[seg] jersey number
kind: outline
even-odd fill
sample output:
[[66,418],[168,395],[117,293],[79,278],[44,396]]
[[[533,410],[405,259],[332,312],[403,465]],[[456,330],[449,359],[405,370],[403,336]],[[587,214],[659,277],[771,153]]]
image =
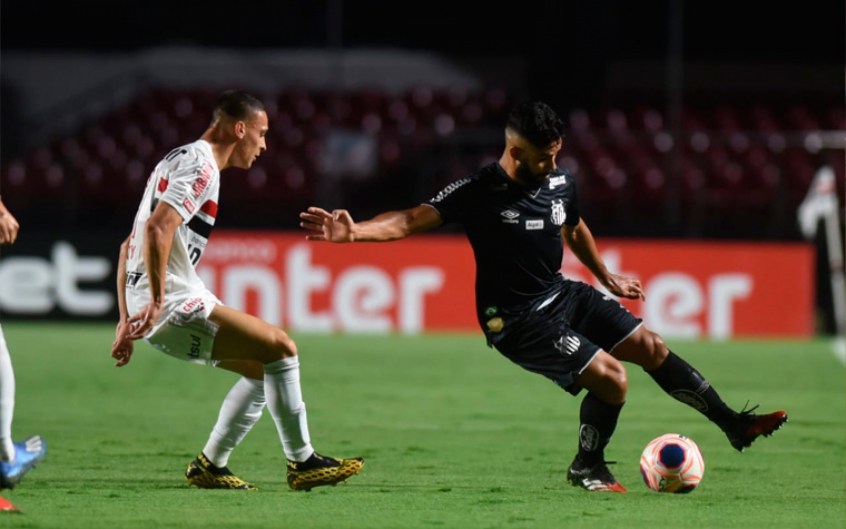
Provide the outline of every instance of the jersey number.
[[195,246],[189,245],[188,249],[189,257],[190,262],[191,261],[192,265],[196,266],[196,265],[200,259],[202,253],[201,249]]

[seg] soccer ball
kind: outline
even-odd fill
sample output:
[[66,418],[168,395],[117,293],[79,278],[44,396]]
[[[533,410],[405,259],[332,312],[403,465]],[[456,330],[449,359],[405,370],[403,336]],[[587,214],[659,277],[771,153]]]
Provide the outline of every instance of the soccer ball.
[[703,477],[704,469],[704,460],[698,447],[693,440],[683,435],[674,433],[668,433],[654,439],[648,443],[642,454],[640,463],[641,473],[645,483],[651,489],[658,492],[687,493],[695,489]]

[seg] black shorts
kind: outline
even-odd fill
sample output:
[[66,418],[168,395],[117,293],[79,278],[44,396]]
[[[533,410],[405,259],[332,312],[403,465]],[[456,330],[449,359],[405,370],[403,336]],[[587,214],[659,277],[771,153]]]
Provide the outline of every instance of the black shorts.
[[558,292],[536,301],[528,308],[518,313],[503,311],[504,326],[499,334],[486,331],[490,343],[505,356],[525,369],[545,376],[575,396],[582,389],[574,383],[574,378],[586,368],[600,349],[609,352],[633,333],[641,324],[641,319],[634,316],[614,298],[605,295],[587,284],[565,280]]

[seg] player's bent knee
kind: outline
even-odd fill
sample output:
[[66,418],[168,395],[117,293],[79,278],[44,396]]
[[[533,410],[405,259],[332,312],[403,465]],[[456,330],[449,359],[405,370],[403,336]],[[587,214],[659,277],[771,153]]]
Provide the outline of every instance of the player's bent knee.
[[604,385],[600,390],[590,390],[595,394],[608,403],[619,405],[625,403],[627,395],[627,384],[614,381],[614,383]]
[[627,373],[622,363],[616,361],[614,362],[608,362],[604,364],[600,375],[602,381],[600,390],[596,391],[604,400],[616,404],[621,404],[625,402],[627,393],[628,386]]
[[625,369],[622,364],[618,363],[609,373],[609,377],[612,381],[612,386],[613,390],[612,393],[615,403],[621,403],[625,402],[628,386],[627,374]]
[[285,358],[297,356],[298,353],[296,343],[285,332],[280,329],[275,329],[274,335],[272,340],[271,347],[276,356],[280,358]]
[[621,349],[621,358],[635,363],[641,366],[644,370],[650,371],[657,368],[663,363],[667,356],[669,351],[660,335],[648,329],[644,326],[639,329],[624,345],[625,350]]
[[646,347],[649,353],[648,366],[644,366],[647,370],[656,368],[662,364],[668,355],[669,351],[660,335],[652,331],[647,331],[646,343]]

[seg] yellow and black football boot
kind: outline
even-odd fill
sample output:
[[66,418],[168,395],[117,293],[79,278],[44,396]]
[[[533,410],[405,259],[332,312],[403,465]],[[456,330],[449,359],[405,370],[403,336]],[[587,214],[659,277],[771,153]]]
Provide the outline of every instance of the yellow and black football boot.
[[222,467],[218,467],[211,463],[202,452],[188,466],[185,476],[189,484],[206,489],[228,489],[257,490],[256,486],[243,480],[232,473],[226,466]]
[[294,462],[289,460],[287,464],[287,480],[291,489],[308,491],[315,487],[329,485],[335,485],[358,473],[364,466],[363,458],[354,458],[340,459],[321,455],[316,452],[304,462]]

